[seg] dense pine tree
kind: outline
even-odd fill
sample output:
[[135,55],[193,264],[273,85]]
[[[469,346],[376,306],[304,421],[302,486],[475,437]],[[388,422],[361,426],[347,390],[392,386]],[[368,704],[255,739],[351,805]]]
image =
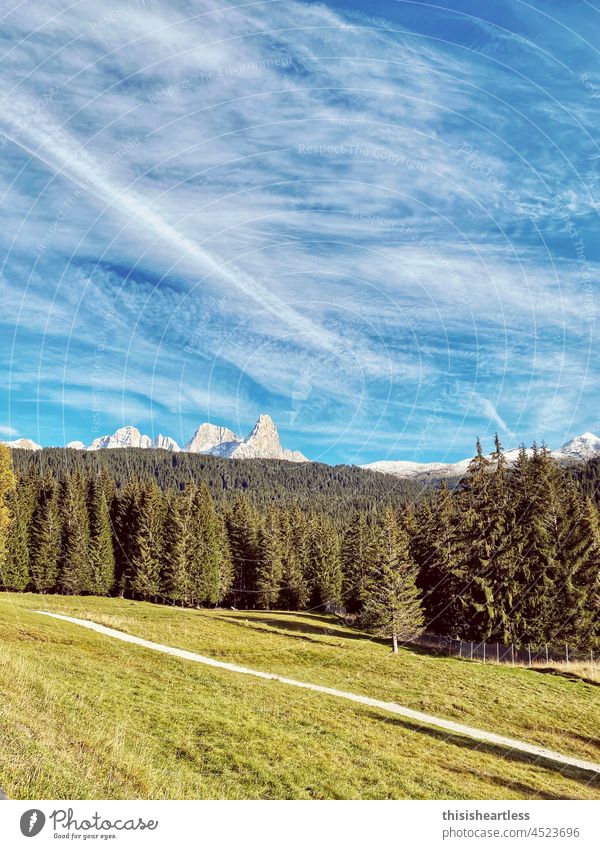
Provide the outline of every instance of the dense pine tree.
[[204,483],[195,492],[192,507],[192,521],[191,525],[192,547],[188,554],[190,601],[197,605],[215,605],[221,600],[222,564],[222,555],[219,524],[210,492]]
[[599,599],[600,579],[600,527],[597,510],[590,498],[586,499],[583,505],[574,485],[568,482],[564,496],[565,504],[560,516],[559,544],[556,556],[556,567],[554,579],[552,611],[550,617],[550,628],[546,640],[555,644],[566,642],[575,643],[584,635],[592,634],[600,621]]
[[265,609],[272,609],[276,607],[280,596],[283,574],[283,545],[281,539],[278,514],[272,509],[266,512],[258,532],[258,545],[259,557],[257,573],[258,606]]
[[301,610],[307,607],[310,594],[308,576],[309,552],[309,526],[306,514],[296,506],[289,508],[280,512],[280,533],[282,548],[282,584],[279,602],[284,609]]
[[189,483],[183,493],[179,494],[172,492],[168,494],[167,499],[165,519],[162,574],[161,583],[161,594],[170,601],[191,604],[190,559],[194,548],[193,523],[193,509],[196,487]]
[[411,552],[419,565],[418,585],[422,591],[427,627],[432,633],[456,634],[464,617],[461,595],[464,585],[463,561],[464,557],[461,535],[460,515],[455,498],[444,480],[434,495],[431,504],[425,502],[418,511],[416,519],[417,529],[412,541]]
[[128,587],[135,596],[154,601],[159,597],[161,588],[161,570],[163,559],[163,531],[164,525],[163,498],[157,485],[151,482],[142,487],[134,506],[134,523],[135,535],[132,542],[131,573]]
[[29,556],[32,587],[37,592],[50,592],[56,589],[59,569],[59,558],[61,543],[60,521],[57,500],[57,488],[53,479],[49,476],[44,476],[39,483],[36,495],[36,501],[31,520]]
[[400,526],[393,512],[387,509],[375,530],[379,541],[377,548],[378,555],[374,573],[370,581],[361,618],[364,627],[382,636],[391,638],[393,653],[398,651],[398,642],[407,640],[417,635],[423,628],[423,613],[419,591],[416,584],[417,567],[410,554],[408,537],[404,528]]
[[10,515],[10,522],[5,562],[0,571],[0,585],[5,590],[24,591],[31,583],[29,546],[29,536],[37,489],[35,480],[30,475],[10,492],[6,501]]
[[115,557],[114,553],[106,483],[98,476],[92,476],[87,483],[87,507],[89,526],[89,592],[98,595],[107,595],[111,593],[115,582]]
[[233,573],[233,578],[230,596],[234,606],[252,608],[257,605],[257,567],[259,559],[258,540],[258,521],[255,511],[251,509],[244,495],[239,495],[226,516],[226,522]]
[[61,536],[59,558],[58,587],[61,592],[68,594],[80,594],[93,591],[90,557],[90,545],[89,522],[84,481],[80,473],[63,476],[58,486],[58,510]]
[[338,537],[330,523],[323,517],[314,517],[311,523],[309,557],[309,569],[311,592],[311,607],[335,607],[342,605],[342,590],[343,578],[340,561],[339,541]]
[[509,616],[513,624],[513,640],[516,644],[527,643],[534,645],[544,645],[553,628],[552,607],[558,536],[557,489],[561,483],[561,474],[544,448],[540,450],[534,443],[532,456],[528,458],[522,450],[514,474],[516,486],[515,527],[513,542],[515,561],[514,592],[514,604]]
[[366,590],[373,570],[373,542],[371,529],[363,513],[356,513],[352,519],[343,537],[340,556],[342,569],[344,577],[343,586],[344,604],[349,612],[354,613],[360,611],[364,603]]

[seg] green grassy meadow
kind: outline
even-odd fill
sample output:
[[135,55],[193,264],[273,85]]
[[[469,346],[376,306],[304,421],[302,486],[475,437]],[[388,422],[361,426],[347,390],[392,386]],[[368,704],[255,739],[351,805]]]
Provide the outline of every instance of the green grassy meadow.
[[149,639],[255,668],[383,699],[591,760],[599,761],[600,688],[592,682],[515,667],[487,665],[405,649],[393,657],[387,646],[322,615],[220,610],[184,610],[125,600],[2,593],[0,597],[0,784],[10,798],[192,798],[295,799],[482,798],[600,798],[600,779],[570,768],[555,766],[390,715],[377,709],[197,664],[124,643],[32,612],[42,609],[88,619]]

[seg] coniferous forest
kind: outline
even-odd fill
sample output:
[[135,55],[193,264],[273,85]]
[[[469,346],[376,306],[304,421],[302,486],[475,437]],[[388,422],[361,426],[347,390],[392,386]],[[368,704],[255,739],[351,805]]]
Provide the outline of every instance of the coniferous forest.
[[3,590],[49,593],[115,595],[180,605],[299,610],[341,608],[360,616],[363,625],[403,640],[422,629],[468,640],[537,645],[566,643],[583,648],[598,647],[600,600],[600,517],[592,496],[571,473],[555,463],[545,448],[522,449],[516,464],[508,468],[498,439],[490,461],[479,446],[465,478],[452,488],[445,484],[430,488],[357,469],[258,461],[225,461],[207,457],[183,457],[163,451],[123,450],[90,453],[50,449],[37,453],[1,450],[2,511],[0,515],[0,582]]

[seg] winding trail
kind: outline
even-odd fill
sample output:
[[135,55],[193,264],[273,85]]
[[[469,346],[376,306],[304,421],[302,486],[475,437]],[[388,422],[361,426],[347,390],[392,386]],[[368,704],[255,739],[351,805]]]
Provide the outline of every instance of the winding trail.
[[38,610],[34,612],[71,623],[119,640],[183,659],[245,675],[279,682],[283,684],[313,691],[376,708],[386,712],[402,716],[421,724],[441,729],[495,746],[516,751],[549,762],[582,770],[600,775],[600,764],[559,753],[545,748],[414,710],[392,702],[383,701],[362,695],[297,680],[221,661],[189,651],[150,641],[90,621],[50,612]]

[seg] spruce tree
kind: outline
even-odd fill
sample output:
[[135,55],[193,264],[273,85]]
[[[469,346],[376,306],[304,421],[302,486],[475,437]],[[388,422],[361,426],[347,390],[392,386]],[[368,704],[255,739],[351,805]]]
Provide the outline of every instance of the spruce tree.
[[322,515],[312,518],[310,534],[309,570],[311,590],[311,607],[336,607],[342,604],[342,588],[343,578],[340,561],[340,551],[339,540],[334,528]]
[[61,535],[58,583],[60,591],[67,594],[80,594],[92,591],[92,579],[89,553],[90,549],[89,523],[84,482],[80,473],[66,475],[60,480],[58,490],[58,507]]
[[295,505],[290,508],[283,510],[280,519],[281,525],[280,534],[282,545],[282,584],[279,602],[284,609],[291,610],[301,610],[306,608],[309,602],[309,583],[308,579],[309,565],[309,530],[306,514]]
[[193,533],[193,513],[196,488],[193,484],[189,483],[182,494],[170,492],[167,497],[164,534],[163,561],[161,572],[161,593],[166,599],[183,604],[190,604],[190,564],[195,541]]
[[133,555],[131,559],[132,570],[130,584],[130,589],[135,595],[147,600],[156,600],[160,593],[161,585],[161,569],[163,557],[163,532],[164,526],[163,497],[156,483],[150,482],[142,487],[139,500],[134,505],[134,517],[135,538],[133,542]]
[[29,560],[29,538],[31,518],[35,504],[35,484],[30,474],[26,479],[19,479],[15,488],[9,493],[7,502],[9,507],[11,519],[4,566],[0,570],[0,581],[3,589],[18,591],[24,591],[30,583],[31,579]]
[[515,495],[515,527],[513,537],[515,564],[515,582],[514,603],[510,615],[513,626],[513,640],[516,645],[527,644],[539,646],[546,642],[553,630],[551,601],[555,590],[554,584],[558,541],[558,490],[561,485],[560,473],[544,447],[540,450],[534,442],[531,458],[521,451],[513,475],[512,488]]
[[272,609],[276,607],[280,594],[283,575],[283,548],[280,534],[278,516],[274,510],[269,510],[264,518],[258,532],[258,544],[259,558],[257,572],[257,579],[258,601],[259,606],[265,609]]
[[343,589],[344,605],[349,612],[354,613],[360,611],[364,602],[366,589],[373,569],[372,544],[370,529],[365,516],[363,512],[356,512],[345,532],[342,540],[340,557],[343,574]]
[[481,443],[478,437],[476,444],[476,454],[470,463],[467,473],[463,481],[460,496],[461,522],[460,534],[461,540],[461,555],[456,573],[459,583],[459,597],[461,610],[457,624],[460,635],[467,639],[482,640],[490,636],[495,613],[493,605],[492,574],[492,560],[496,540],[491,538],[490,511],[491,462],[483,454]]
[[189,589],[191,604],[215,606],[220,600],[222,577],[221,571],[222,563],[222,551],[219,524],[212,499],[206,484],[202,483],[195,493],[192,506],[192,515],[191,530],[192,536],[191,547],[188,553],[189,571]]
[[60,525],[57,501],[56,486],[51,476],[47,475],[40,480],[36,496],[36,501],[31,520],[29,552],[31,580],[34,590],[41,593],[49,592],[56,589],[59,567],[59,559],[61,540]]
[[408,537],[405,530],[400,527],[392,510],[387,509],[377,525],[377,560],[375,570],[369,584],[361,617],[363,627],[379,635],[391,638],[393,652],[397,653],[399,641],[405,641],[420,634],[423,624],[423,612],[420,595],[416,583],[417,567],[410,554]]
[[560,517],[559,540],[553,586],[553,598],[548,600],[552,610],[549,620],[551,624],[547,640],[555,644],[567,642],[575,646],[588,644],[598,626],[600,612],[598,608],[600,581],[600,527],[597,510],[589,498],[583,502],[573,483],[565,478],[564,487],[564,508]]
[[111,593],[115,582],[115,559],[107,494],[106,483],[98,475],[90,476],[87,486],[87,506],[89,521],[89,592],[98,595],[107,595]]
[[258,560],[257,516],[243,495],[238,495],[232,507],[226,514],[226,521],[233,574],[233,578],[230,596],[233,606],[241,608],[250,608],[255,607],[257,599],[256,575]]
[[229,540],[224,516],[218,513],[216,517],[217,536],[220,554],[219,569],[218,603],[222,603],[230,594],[234,576]]
[[419,509],[416,519],[417,529],[411,547],[411,554],[418,564],[419,570],[417,583],[423,594],[423,603],[428,631],[445,635],[457,634],[463,623],[463,606],[461,594],[464,590],[464,549],[461,535],[460,516],[455,503],[455,498],[448,488],[447,481],[443,481],[433,495],[431,504],[425,502]]
[[139,482],[131,478],[121,489],[116,492],[111,505],[110,515],[111,523],[115,533],[114,545],[115,563],[115,582],[118,592],[122,596],[131,590],[133,578],[133,562],[136,552],[136,542],[139,532],[141,489]]

